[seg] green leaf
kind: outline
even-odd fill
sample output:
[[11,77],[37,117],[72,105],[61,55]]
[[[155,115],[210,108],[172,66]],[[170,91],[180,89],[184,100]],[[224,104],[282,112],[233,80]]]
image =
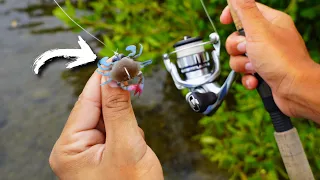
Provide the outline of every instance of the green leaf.
[[201,138],[201,143],[203,144],[207,144],[208,145],[218,143],[216,142],[220,141],[215,138],[211,136],[204,136],[202,137]]
[[317,15],[317,11],[316,10],[312,8],[307,8],[309,9],[305,9],[301,11],[301,16],[308,19],[312,19],[316,17]]

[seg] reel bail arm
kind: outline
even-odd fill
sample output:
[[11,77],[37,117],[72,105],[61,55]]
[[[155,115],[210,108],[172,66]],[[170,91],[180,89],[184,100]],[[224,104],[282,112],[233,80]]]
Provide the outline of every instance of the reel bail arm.
[[[183,40],[178,42],[174,45],[175,51],[163,55],[164,64],[167,70],[170,74],[177,88],[182,89],[186,88],[190,91],[186,96],[186,100],[194,111],[200,113],[207,115],[214,113],[221,104],[229,89],[235,77],[235,73],[232,71],[223,85],[221,87],[216,81],[220,74],[220,49],[221,45],[219,35],[216,33],[210,33],[208,42],[203,42],[201,37],[197,37],[193,38],[185,36]],[[205,46],[205,45],[211,44],[214,50],[209,53],[205,51]],[[176,63],[171,62],[170,57],[175,54],[176,56]]]

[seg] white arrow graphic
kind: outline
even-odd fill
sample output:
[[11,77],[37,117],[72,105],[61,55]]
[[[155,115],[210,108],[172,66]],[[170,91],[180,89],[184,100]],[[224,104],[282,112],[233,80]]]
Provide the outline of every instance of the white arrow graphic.
[[79,40],[78,42],[81,48],[82,49],[53,49],[46,52],[41,55],[37,58],[36,59],[33,65],[33,69],[35,74],[38,74],[40,69],[45,63],[53,58],[58,57],[63,57],[67,59],[73,58],[76,60],[75,61],[67,63],[67,68],[69,69],[95,61],[97,57],[93,52],[88,44],[79,36]]

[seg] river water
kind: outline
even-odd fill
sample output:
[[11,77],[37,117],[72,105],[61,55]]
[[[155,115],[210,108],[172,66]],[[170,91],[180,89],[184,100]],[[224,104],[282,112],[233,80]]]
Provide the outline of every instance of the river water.
[[[56,179],[48,164],[48,159],[51,149],[59,135],[81,88],[88,75],[92,73],[93,68],[83,68],[77,72],[65,70],[66,61],[60,60],[52,63],[45,70],[40,77],[34,75],[31,66],[36,57],[47,50],[55,48],[78,48],[76,33],[58,30],[63,26],[61,22],[51,15],[52,8],[56,6],[50,1],[38,0],[2,0],[0,6],[0,52],[1,56],[0,75],[0,180],[35,179]],[[196,125],[201,116],[191,111],[179,91],[175,89],[171,80],[166,71],[158,67],[154,67],[152,75],[147,77],[144,94],[138,99],[132,101],[139,124],[145,132],[147,142],[158,156],[163,166],[166,179],[214,179],[226,179],[226,174],[218,170],[216,166],[204,158],[200,152],[201,148],[193,137],[202,130]],[[91,40],[87,35],[79,33],[86,40]],[[46,32],[42,29],[51,29]]]

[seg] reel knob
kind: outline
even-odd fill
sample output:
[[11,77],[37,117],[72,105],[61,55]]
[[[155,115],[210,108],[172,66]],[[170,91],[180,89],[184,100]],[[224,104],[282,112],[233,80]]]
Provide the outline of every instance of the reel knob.
[[202,93],[197,92],[193,92],[188,96],[187,101],[188,101],[190,106],[195,112],[202,113],[206,111],[209,106],[215,103],[218,99],[218,98],[216,94],[212,92]]

